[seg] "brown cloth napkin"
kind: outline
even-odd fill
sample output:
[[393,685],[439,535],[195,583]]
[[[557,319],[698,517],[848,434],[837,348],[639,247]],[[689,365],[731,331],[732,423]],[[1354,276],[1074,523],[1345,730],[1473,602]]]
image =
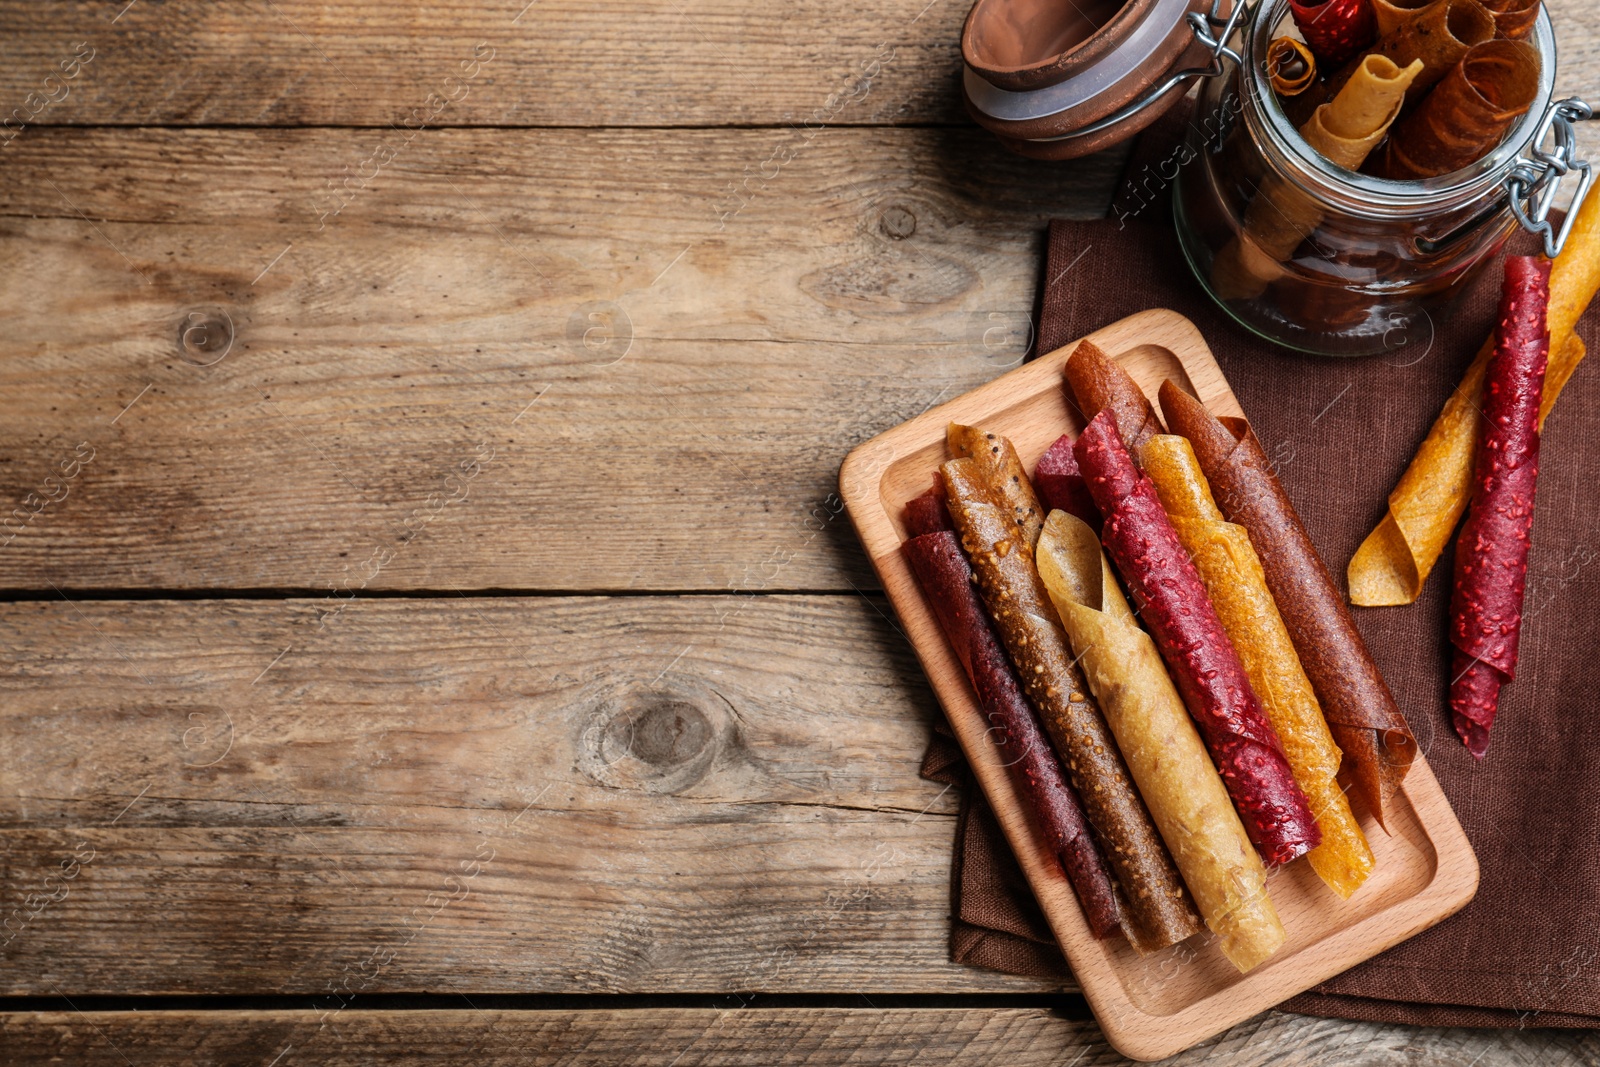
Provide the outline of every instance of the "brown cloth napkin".
[[[1455,917],[1283,1004],[1287,1010],[1358,1020],[1444,1026],[1600,1026],[1600,690],[1600,359],[1598,354],[1580,366],[1544,429],[1519,674],[1505,691],[1487,757],[1480,763],[1469,755],[1450,727],[1446,703],[1450,655],[1445,632],[1453,557],[1441,558],[1418,603],[1403,608],[1356,609],[1356,621],[1476,850],[1482,873],[1477,898]],[[1389,355],[1351,361],[1300,356],[1264,343],[1235,324],[1200,291],[1177,245],[1167,204],[1159,202],[1162,152],[1145,138],[1109,220],[1050,224],[1036,350],[1045,353],[1137,311],[1166,306],[1192,318],[1207,340],[1327,563],[1340,578],[1355,547],[1384,513],[1387,495],[1492,325],[1502,270],[1492,264],[1465,298]],[[952,956],[957,962],[1019,974],[1064,977],[1069,973],[986,802],[969,786],[958,819],[953,875]],[[947,734],[933,738],[923,772],[939,780],[967,782],[962,756]],[[1591,350],[1600,350],[1599,310],[1580,329]]]

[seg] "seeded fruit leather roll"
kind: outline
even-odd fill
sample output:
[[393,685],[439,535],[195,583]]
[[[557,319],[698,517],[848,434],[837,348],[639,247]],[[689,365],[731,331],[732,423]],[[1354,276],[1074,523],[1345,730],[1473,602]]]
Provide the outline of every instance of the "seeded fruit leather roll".
[[1120,436],[1110,410],[1095,415],[1075,446],[1077,459],[1104,520],[1101,540],[1127,585],[1137,609],[1168,664],[1176,684],[1197,724],[1254,845],[1269,867],[1290,862],[1319,845],[1322,837],[1279,741],[1267,719],[1197,573],[1171,525],[1150,480],[1139,472]]
[[1344,753],[1343,767],[1380,825],[1384,824],[1386,799],[1402,782],[1418,750],[1414,738],[1356,628],[1338,588],[1315,549],[1290,500],[1270,468],[1260,444],[1244,419],[1217,420],[1196,400],[1169,382],[1162,385],[1159,398],[1170,429],[1188,439],[1224,517],[1248,530],[1274,600],[1338,747]]
[[1133,777],[1208,927],[1218,936],[1223,953],[1243,972],[1251,970],[1283,945],[1285,933],[1266,890],[1266,872],[1153,642],[1138,624],[1120,591],[1093,528],[1065,512],[1053,511],[1047,519],[1037,552],[1039,571]]
[[1031,548],[1036,543],[1044,522],[1045,513],[1011,441],[1003,436],[985,432],[974,427],[953,423],[947,426],[947,447],[954,458],[973,458],[978,462],[983,476],[1012,510],[1013,517],[1024,533]]
[[1140,464],[1151,480],[1185,550],[1189,553],[1272,727],[1282,743],[1295,778],[1306,795],[1323,840],[1307,857],[1312,868],[1339,897],[1348,899],[1369,876],[1376,862],[1337,778],[1341,756],[1266,583],[1261,564],[1244,528],[1225,521],[1213,498],[1189,443],[1177,435],[1156,435],[1144,445]]
[[908,504],[906,521],[910,537],[901,548],[971,684],[1008,772],[1025,799],[1032,823],[1060,865],[1077,895],[1094,936],[1104,940],[1120,930],[1120,915],[1110,877],[1094,841],[1081,806],[1022,691],[975,592],[973,574],[961,548],[939,489]]
[[1494,354],[1488,364],[1471,506],[1457,544],[1450,626],[1453,660],[1450,700],[1454,728],[1475,758],[1485,756],[1502,686],[1513,679],[1517,660],[1539,459],[1538,416],[1551,343],[1547,317],[1550,263],[1537,257],[1508,257]]
[[1136,950],[1148,953],[1184,940],[1202,930],[1201,921],[1135,787],[1105,721],[1091,698],[1035,565],[1032,548],[974,457],[950,460],[941,467],[950,512],[977,580],[977,589],[1027,695],[1061,757],[1125,903],[1124,929]]

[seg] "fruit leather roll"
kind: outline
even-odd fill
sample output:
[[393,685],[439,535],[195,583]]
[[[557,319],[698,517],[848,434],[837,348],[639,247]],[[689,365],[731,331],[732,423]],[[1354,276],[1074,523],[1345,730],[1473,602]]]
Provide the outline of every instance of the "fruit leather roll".
[[1207,596],[1199,576],[1167,518],[1151,482],[1137,470],[1107,410],[1092,419],[1074,448],[1104,522],[1101,540],[1129,588],[1138,611],[1171,670],[1177,686],[1195,720],[1252,841],[1268,866],[1291,862],[1318,845],[1322,838],[1284,753]]
[[1285,750],[1294,778],[1305,794],[1323,838],[1308,855],[1309,864],[1330,888],[1347,900],[1369,876],[1376,862],[1337,779],[1341,756],[1271,594],[1259,559],[1244,528],[1226,521],[1215,502],[1190,444],[1178,435],[1158,435],[1145,443],[1141,467],[1151,480],[1182,545],[1192,559],[1249,680]]
[[1038,568],[1086,676],[1141,794],[1207,926],[1219,937],[1224,954],[1242,973],[1252,969],[1283,945],[1285,933],[1266,890],[1266,873],[1152,640],[1138,625],[1120,591],[1093,528],[1067,513],[1056,510],[1047,519],[1037,552]]
[[1491,14],[1496,24],[1498,36],[1505,39],[1522,40],[1531,35],[1541,6],[1541,0],[1481,0],[1482,4]]
[[1077,517],[1098,531],[1100,524],[1100,516],[1089,494],[1072,450],[1073,440],[1070,435],[1061,435],[1041,457],[1036,465],[1033,482],[1042,504],[1047,511],[1062,510]]
[[1534,257],[1509,257],[1500,308],[1495,354],[1489,362],[1471,505],[1457,545],[1450,631],[1454,654],[1450,700],[1454,728],[1475,757],[1484,757],[1502,685],[1513,679],[1516,667],[1539,456],[1538,414],[1549,352],[1547,315],[1550,263]]
[[977,580],[977,589],[1024,688],[1064,764],[1126,905],[1124,929],[1136,949],[1149,952],[1181,941],[1200,931],[1202,925],[1138,793],[1100,711],[1092,701],[1036,568],[1032,548],[1022,539],[1009,510],[986,481],[975,458],[949,460],[942,468],[950,511]]
[[1268,51],[1267,64],[1270,82],[1274,90],[1281,97],[1292,97],[1303,93],[1315,83],[1318,75],[1317,61],[1312,51],[1299,41],[1290,37],[1279,37],[1272,41]]
[[[1467,506],[1473,491],[1473,468],[1486,367],[1497,343],[1491,334],[1471,364],[1390,495],[1385,519],[1369,534],[1347,565],[1351,602],[1364,606],[1408,604],[1416,599]],[[1574,329],[1600,288],[1600,196],[1589,196],[1580,209],[1565,247],[1552,264],[1548,313],[1551,347],[1539,418],[1541,427],[1587,350]]]
[[976,595],[971,569],[952,528],[922,533],[903,543],[902,550],[971,683],[1007,769],[1026,802],[1033,825],[1059,863],[1077,895],[1094,936],[1103,939],[1118,931],[1120,916],[1109,874],[1095,845],[1082,808],[1022,691]]
[[1386,36],[1406,23],[1417,18],[1422,12],[1438,0],[1372,0],[1377,24],[1377,33],[1379,37]]
[[947,446],[952,456],[958,458],[972,458],[978,461],[983,477],[995,488],[1012,511],[1013,518],[1026,537],[1030,546],[1036,543],[1043,524],[1045,514],[1012,443],[1005,437],[960,424],[950,423],[947,428]]
[[1080,413],[1086,422],[1103,410],[1112,410],[1120,437],[1134,455],[1150,436],[1164,431],[1159,419],[1145,394],[1124,368],[1087,340],[1077,347],[1062,369]]
[[1317,59],[1330,67],[1337,66],[1368,47],[1377,36],[1377,25],[1371,0],[1324,0],[1320,3],[1306,3],[1299,0],[1290,0],[1290,10],[1297,27]]
[[[1212,263],[1211,278],[1216,295],[1224,301],[1256,299],[1285,273],[1284,264],[1320,224],[1324,216],[1321,208],[1287,179],[1272,176],[1264,180],[1245,212],[1242,233],[1223,248]],[[1319,105],[1299,128],[1302,136],[1315,150],[1334,164],[1358,171],[1400,114],[1408,88],[1424,68],[1420,59],[1403,68],[1382,55],[1362,57],[1349,80],[1330,102]],[[1294,99],[1315,103],[1310,91]]]
[[1537,51],[1524,41],[1494,40],[1473,46],[1412,114],[1398,122],[1370,169],[1375,176],[1395,180],[1423,179],[1456,171],[1487,155],[1531,106],[1539,89],[1540,63]]
[[1385,799],[1404,779],[1418,746],[1361,638],[1336,584],[1323,564],[1293,506],[1270,467],[1258,440],[1243,419],[1218,420],[1194,399],[1169,382],[1162,385],[1159,398],[1170,429],[1188,439],[1224,517],[1245,528],[1256,551],[1270,591],[1335,740],[1344,755],[1343,766],[1377,820],[1383,825]]
[[1402,69],[1419,60],[1423,66],[1405,93],[1408,103],[1414,104],[1457,65],[1472,46],[1495,39],[1495,19],[1475,0],[1437,0],[1378,39],[1362,58],[1353,61],[1330,78],[1324,92],[1331,98],[1349,81],[1364,58],[1383,56]]

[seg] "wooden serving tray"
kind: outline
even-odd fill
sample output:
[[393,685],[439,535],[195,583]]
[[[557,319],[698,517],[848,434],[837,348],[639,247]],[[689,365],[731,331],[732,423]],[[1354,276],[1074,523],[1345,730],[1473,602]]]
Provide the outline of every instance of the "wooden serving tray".
[[[952,420],[1008,435],[1028,469],[1063,432],[1080,433],[1083,423],[1066,402],[1061,368],[1076,344],[1064,347],[870,440],[847,456],[840,473],[841,496],[970,763],[1109,1042],[1125,1055],[1148,1061],[1172,1055],[1359,963],[1455,913],[1473,897],[1478,883],[1478,861],[1426,761],[1419,755],[1392,804],[1389,834],[1355,805],[1378,862],[1374,873],[1350,901],[1340,901],[1302,860],[1269,875],[1269,892],[1289,936],[1276,955],[1247,975],[1238,974],[1207,934],[1141,959],[1121,937],[1099,942],[1091,935],[1069,881],[1037,835],[994,745],[987,740],[988,727],[962,670],[898,548],[904,537],[903,504],[928,488],[932,474],[946,458],[945,427]],[[1219,415],[1244,414],[1197,328],[1175,311],[1153,310],[1125,319],[1088,337],[1122,364],[1153,400],[1162,380],[1173,378]]]

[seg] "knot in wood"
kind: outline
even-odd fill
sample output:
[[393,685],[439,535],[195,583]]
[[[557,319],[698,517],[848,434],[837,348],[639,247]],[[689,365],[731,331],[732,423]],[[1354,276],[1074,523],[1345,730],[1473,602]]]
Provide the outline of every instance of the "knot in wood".
[[711,772],[732,732],[725,705],[714,698],[702,700],[684,693],[645,689],[599,700],[581,740],[580,766],[589,777],[609,787],[645,790],[654,793],[678,793],[691,787]]
[[206,367],[218,363],[229,354],[236,338],[233,318],[225,309],[218,307],[201,307],[188,310],[181,318],[176,340],[180,359],[193,366]]
[[916,228],[916,216],[910,209],[902,205],[896,204],[885,208],[880,217],[880,226],[884,234],[894,240],[904,240],[912,235]]

